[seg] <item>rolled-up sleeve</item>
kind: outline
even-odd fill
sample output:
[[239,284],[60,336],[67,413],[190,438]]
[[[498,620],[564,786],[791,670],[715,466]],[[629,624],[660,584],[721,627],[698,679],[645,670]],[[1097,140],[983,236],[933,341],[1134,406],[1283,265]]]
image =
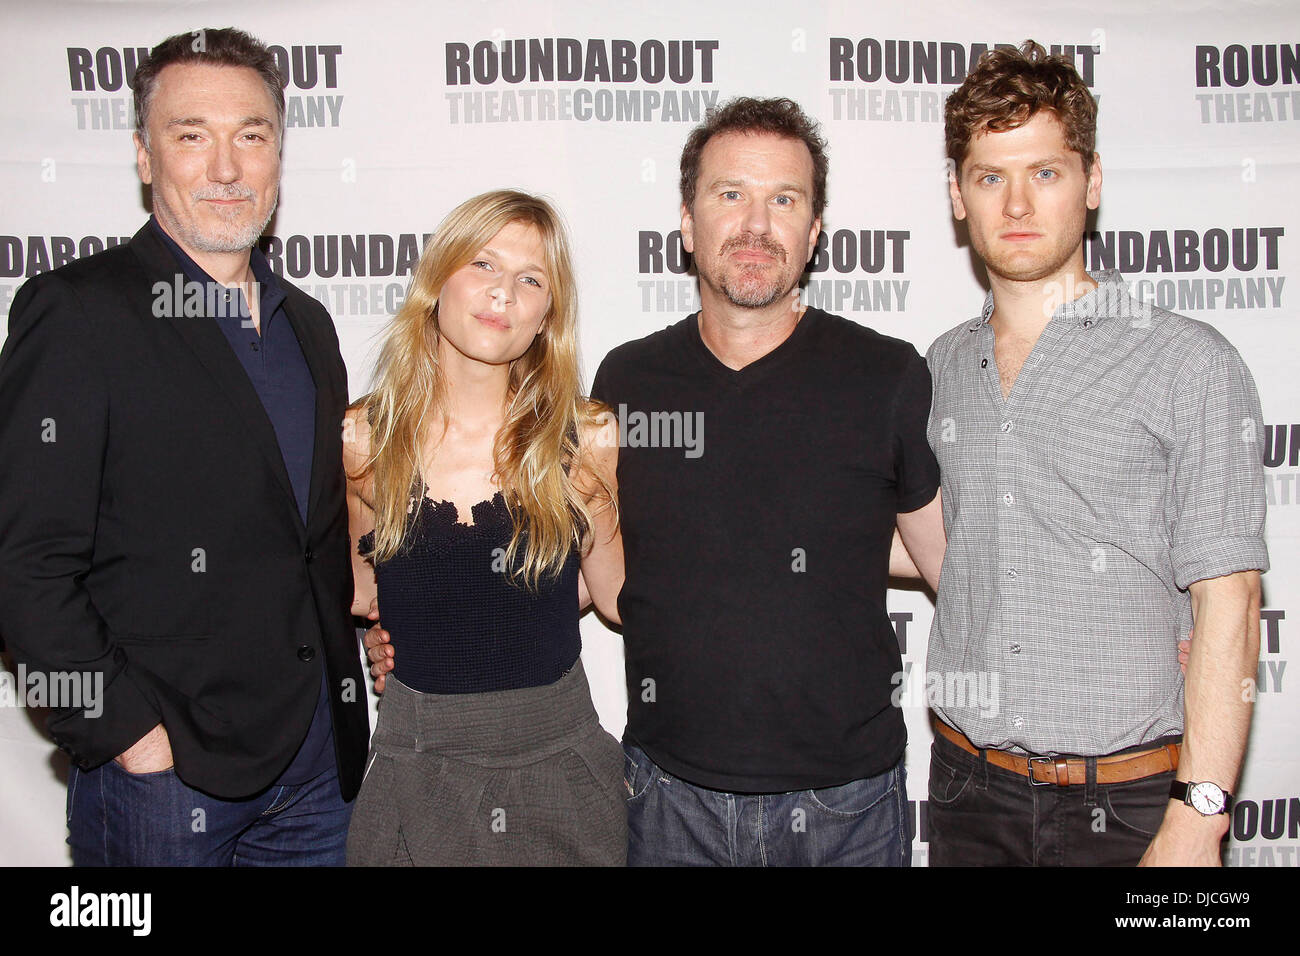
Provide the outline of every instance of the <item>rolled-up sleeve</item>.
[[1175,583],[1183,589],[1198,581],[1246,570],[1268,570],[1269,562],[1264,536],[1266,502],[1262,456],[1264,428],[1259,398],[1251,375],[1236,350],[1228,347],[1186,365],[1174,383],[1172,402],[1175,444],[1171,457],[1171,549]]

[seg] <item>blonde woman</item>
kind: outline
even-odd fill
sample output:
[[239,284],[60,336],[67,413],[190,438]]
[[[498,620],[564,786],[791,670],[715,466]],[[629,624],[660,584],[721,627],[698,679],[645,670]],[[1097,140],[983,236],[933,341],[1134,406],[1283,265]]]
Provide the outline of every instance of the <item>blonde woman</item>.
[[375,390],[350,409],[344,429],[350,527],[354,542],[355,612],[364,615],[377,588],[381,619],[395,650],[395,669],[387,676],[365,780],[354,809],[347,847],[350,865],[624,864],[626,848],[622,749],[598,724],[579,657],[579,592],[584,583],[601,612],[615,621],[623,571],[613,492],[618,430],[580,391],[576,338],[576,290],[567,242],[559,216],[545,200],[500,190],[471,198],[451,212],[428,243],[381,352]]

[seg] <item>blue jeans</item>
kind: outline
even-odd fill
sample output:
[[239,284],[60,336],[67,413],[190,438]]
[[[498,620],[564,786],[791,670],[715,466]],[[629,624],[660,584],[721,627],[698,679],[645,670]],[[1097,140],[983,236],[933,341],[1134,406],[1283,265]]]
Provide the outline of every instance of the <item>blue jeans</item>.
[[880,775],[829,788],[770,794],[735,794],[700,788],[668,774],[636,746],[625,742],[625,785],[628,792],[628,866],[909,866],[911,858],[903,761]]
[[71,770],[68,787],[68,823],[74,866],[342,866],[352,804],[342,800],[335,768],[300,786],[273,786],[251,798],[231,801],[216,798],[186,786],[172,770],[133,775],[111,761],[92,771]]

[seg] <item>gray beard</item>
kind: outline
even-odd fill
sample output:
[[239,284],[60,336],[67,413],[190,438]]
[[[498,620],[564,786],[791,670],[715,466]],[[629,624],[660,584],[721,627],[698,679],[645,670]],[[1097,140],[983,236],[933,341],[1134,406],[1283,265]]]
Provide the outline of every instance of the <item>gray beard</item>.
[[732,304],[746,308],[764,308],[787,294],[788,290],[781,290],[776,283],[740,282],[724,282],[720,286],[722,292]]
[[272,204],[267,215],[260,224],[251,222],[243,226],[236,232],[222,236],[214,236],[198,234],[187,237],[191,246],[200,251],[211,253],[228,253],[242,251],[250,248],[257,243],[274,213],[278,202],[278,197],[277,202]]
[[278,189],[266,216],[260,224],[251,222],[237,228],[232,223],[231,230],[222,230],[214,235],[201,233],[185,227],[177,217],[170,215],[170,208],[162,205],[167,214],[160,215],[159,203],[155,201],[154,214],[160,221],[175,229],[178,234],[174,238],[196,251],[208,253],[233,253],[250,249],[257,243],[278,206]]
[[235,234],[224,237],[194,235],[187,237],[189,245],[196,250],[209,253],[228,253],[242,251],[250,248],[256,244],[269,221],[269,216],[267,220],[260,225],[250,224]]

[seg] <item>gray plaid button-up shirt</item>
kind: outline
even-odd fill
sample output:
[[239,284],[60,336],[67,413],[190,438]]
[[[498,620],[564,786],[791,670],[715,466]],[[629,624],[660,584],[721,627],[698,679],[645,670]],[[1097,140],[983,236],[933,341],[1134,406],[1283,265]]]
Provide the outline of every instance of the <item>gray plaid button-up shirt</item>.
[[928,439],[940,463],[947,544],[929,647],[927,697],[940,716],[980,746],[1045,754],[1102,755],[1183,730],[1183,688],[1175,643],[1192,628],[1189,586],[1198,580],[1269,566],[1263,535],[1265,504],[1262,463],[1263,422],[1254,382],[1236,350],[1213,327],[1131,299],[1118,272],[1103,272],[1094,291],[1056,310],[1004,401],[994,354],[991,293],[981,316],[942,335],[927,353],[934,386]]

